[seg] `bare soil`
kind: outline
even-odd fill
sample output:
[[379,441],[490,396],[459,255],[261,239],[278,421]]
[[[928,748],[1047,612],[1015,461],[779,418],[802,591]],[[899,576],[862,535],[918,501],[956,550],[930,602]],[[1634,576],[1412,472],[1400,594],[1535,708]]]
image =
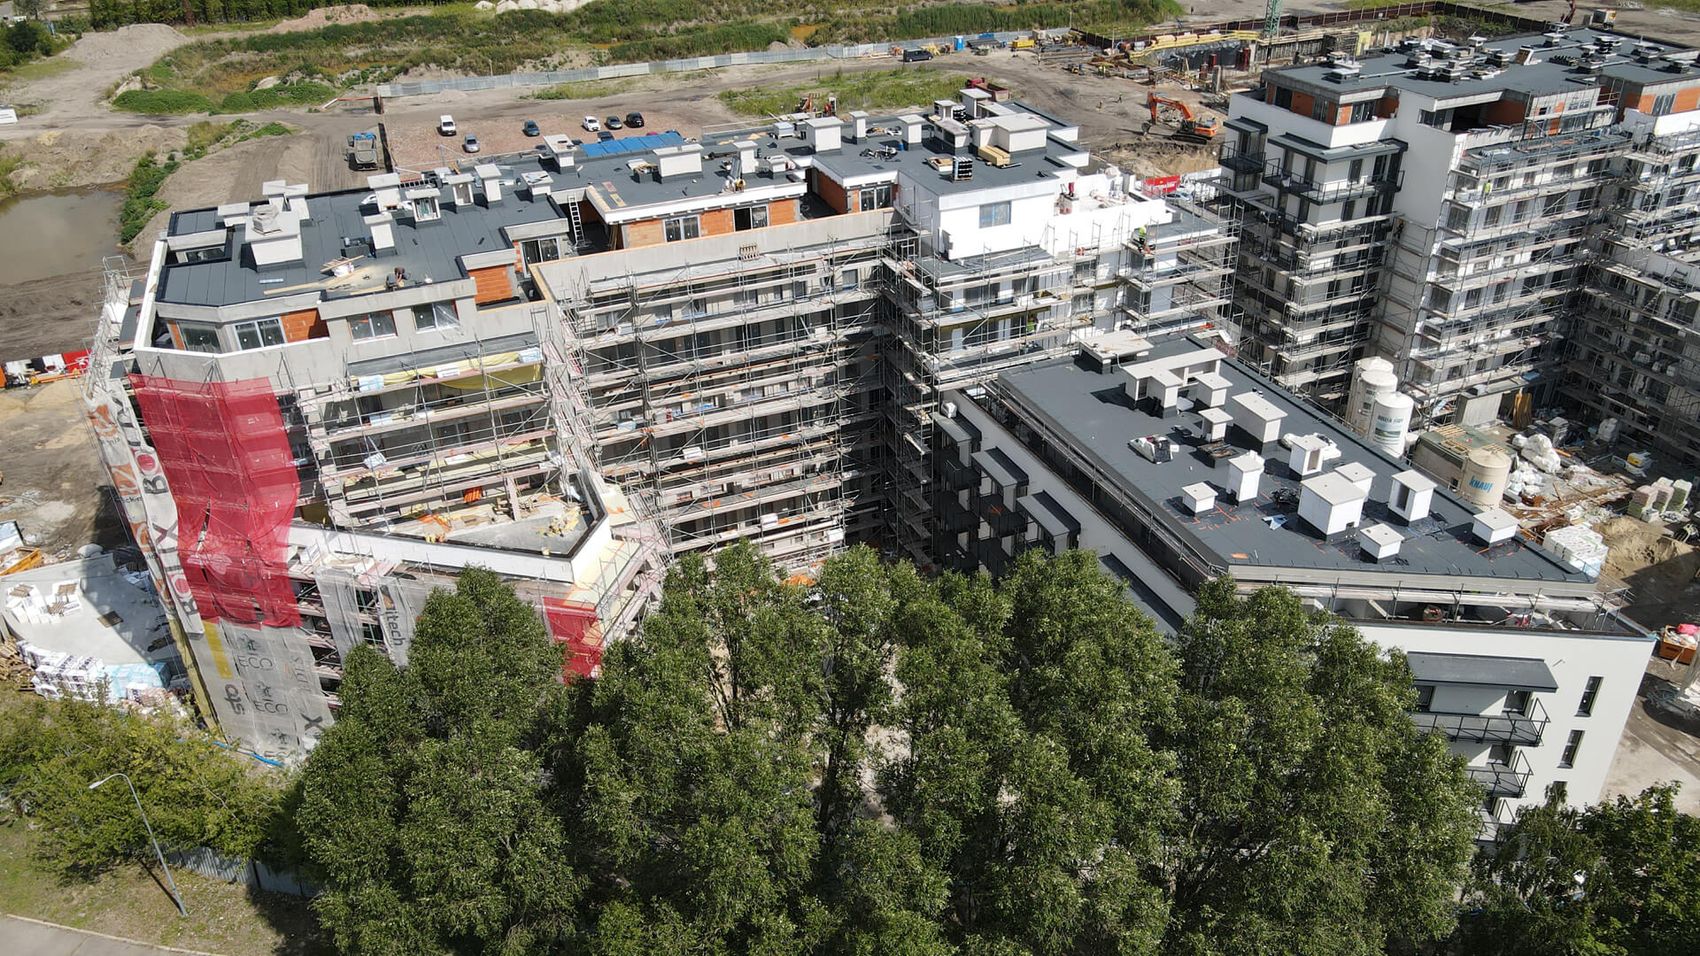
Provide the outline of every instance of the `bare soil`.
[[127,534],[109,498],[93,436],[85,417],[77,380],[62,380],[35,387],[0,391],[0,433],[6,436],[3,477],[0,483],[0,521],[17,520],[28,540],[37,540],[49,562],[69,559],[82,546],[94,542],[110,548],[127,542]]
[[29,136],[41,130],[110,127],[111,110],[106,101],[108,91],[127,76],[191,40],[171,27],[159,24],[135,24],[109,32],[86,34],[61,56],[78,64],[78,68],[38,78],[7,91],[13,104],[34,107],[37,111],[12,129]]
[[380,14],[365,4],[348,4],[315,9],[298,18],[282,21],[264,32],[271,34],[277,34],[317,29],[334,24],[348,24],[382,19],[384,15]]
[[1700,586],[1695,583],[1695,574],[1700,571],[1700,553],[1693,545],[1676,541],[1667,534],[1664,527],[1625,516],[1601,523],[1595,527],[1611,549],[1601,577],[1603,586],[1629,588],[1628,614],[1636,622],[1650,629],[1687,621],[1700,622]]

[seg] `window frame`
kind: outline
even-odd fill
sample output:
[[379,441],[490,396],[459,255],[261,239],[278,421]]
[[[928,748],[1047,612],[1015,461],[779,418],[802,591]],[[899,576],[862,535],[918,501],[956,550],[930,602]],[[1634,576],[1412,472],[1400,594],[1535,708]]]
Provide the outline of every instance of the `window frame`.
[[[419,332],[435,332],[450,329],[458,329],[460,325],[458,313],[452,301],[435,301],[415,306],[411,309],[415,330]],[[429,317],[425,322],[420,321],[422,311]]]
[[1576,717],[1591,717],[1593,709],[1597,701],[1600,688],[1603,682],[1603,676],[1597,675],[1589,677],[1577,706]]
[[[348,323],[352,340],[359,342],[379,340],[396,336],[397,328],[393,312],[384,310],[351,316]],[[362,335],[363,322],[367,331]]]
[[[177,323],[178,335],[183,343],[182,350],[200,352],[206,354],[220,354],[224,352],[224,347],[217,327],[211,325],[191,324]],[[209,340],[196,344],[190,342],[191,334],[210,336]],[[210,345],[210,348],[200,346]]]
[[[237,343],[237,351],[249,351],[286,344],[287,340],[280,317],[265,317],[232,324],[232,333]],[[245,332],[253,333],[255,344],[250,345],[243,342],[243,336]],[[276,341],[270,342],[266,341],[268,331],[275,334]]]
[[692,214],[683,216],[663,218],[663,231],[664,241],[669,242],[684,241],[702,237],[701,222],[701,216],[697,214]]
[[985,229],[1008,225],[1012,222],[1012,206],[1009,200],[981,204],[978,208],[979,220],[979,227]]
[[1577,754],[1585,736],[1584,730],[1579,729],[1572,729],[1561,753],[1558,763],[1558,767],[1564,769],[1570,769],[1574,767]]
[[767,228],[770,223],[769,208],[764,204],[744,207],[739,207],[734,210],[734,231],[747,231],[758,229]]

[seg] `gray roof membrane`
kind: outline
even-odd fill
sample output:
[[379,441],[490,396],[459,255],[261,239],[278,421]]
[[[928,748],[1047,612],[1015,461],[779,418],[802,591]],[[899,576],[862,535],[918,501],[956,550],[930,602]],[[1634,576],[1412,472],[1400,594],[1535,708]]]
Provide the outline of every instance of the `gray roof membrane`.
[[1481,685],[1545,692],[1557,691],[1558,685],[1547,664],[1542,659],[1479,655],[1421,652],[1409,652],[1406,656],[1414,678],[1418,682]]
[[[1197,408],[1160,417],[1145,402],[1136,407],[1126,394],[1123,374],[1102,374],[1072,360],[1059,360],[1002,375],[999,381],[1023,410],[1071,439],[1077,450],[1114,478],[1118,486],[1219,565],[1349,572],[1355,576],[1385,572],[1563,582],[1587,582],[1585,577],[1519,537],[1488,547],[1471,537],[1473,509],[1451,494],[1436,490],[1430,515],[1409,528],[1386,506],[1393,476],[1410,466],[1388,456],[1313,407],[1303,403],[1247,367],[1224,355],[1219,372],[1230,381],[1229,397],[1254,391],[1284,413],[1280,434],[1321,435],[1333,442],[1341,454],[1325,464],[1325,473],[1357,461],[1374,475],[1359,527],[1382,522],[1398,530],[1404,539],[1397,556],[1373,563],[1363,554],[1354,529],[1326,540],[1297,515],[1299,482],[1288,467],[1285,448],[1272,444],[1256,499],[1238,505],[1225,492],[1229,470],[1205,452]],[[1180,446],[1172,461],[1154,463],[1128,446],[1130,440],[1149,435],[1167,435]],[[1187,509],[1182,489],[1203,480],[1219,490],[1214,508],[1195,516]],[[1155,341],[1151,359],[1197,350],[1204,341],[1177,335]],[[1247,437],[1230,429],[1229,440],[1241,448],[1250,446]]]

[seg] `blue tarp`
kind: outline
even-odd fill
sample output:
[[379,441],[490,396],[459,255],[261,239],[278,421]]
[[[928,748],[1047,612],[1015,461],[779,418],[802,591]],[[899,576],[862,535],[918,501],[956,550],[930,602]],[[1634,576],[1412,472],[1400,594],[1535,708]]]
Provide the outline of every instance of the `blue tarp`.
[[581,148],[585,158],[601,158],[646,152],[662,147],[682,145],[685,141],[683,136],[676,131],[670,130],[664,132],[611,140],[585,143]]

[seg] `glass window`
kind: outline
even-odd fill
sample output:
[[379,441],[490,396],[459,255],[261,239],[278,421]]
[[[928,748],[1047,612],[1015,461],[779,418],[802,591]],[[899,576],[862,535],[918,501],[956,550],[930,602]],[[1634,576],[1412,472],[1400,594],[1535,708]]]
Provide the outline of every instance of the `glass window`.
[[1603,680],[1602,676],[1591,676],[1587,683],[1578,705],[1577,716],[1585,717],[1590,716]]
[[1583,730],[1572,730],[1559,760],[1559,767],[1564,768],[1570,768],[1574,766],[1575,759],[1584,735]]
[[664,220],[664,232],[665,240],[669,242],[698,238],[700,234],[700,218],[696,216],[687,216]]
[[1001,202],[984,204],[979,207],[979,224],[981,228],[995,227],[1009,224],[1011,220],[1011,204],[1007,201]]
[[178,328],[186,350],[190,350],[211,353],[218,353],[222,351],[216,329],[210,327],[180,324]]
[[414,327],[420,331],[438,330],[459,327],[458,314],[452,302],[436,302],[413,307]]
[[539,239],[522,242],[522,255],[527,264],[559,260],[562,256],[562,240],[556,237]]
[[735,230],[742,231],[767,227],[769,223],[769,210],[765,205],[738,209],[734,210]]
[[884,184],[860,190],[860,211],[869,211],[881,208],[890,208],[893,204],[893,188],[891,184]]
[[848,268],[843,271],[842,276],[842,288],[849,290],[853,290],[859,288],[859,270],[854,268]]
[[354,340],[368,340],[396,335],[396,328],[392,312],[377,312],[355,317],[349,323]]
[[280,318],[267,318],[238,324],[234,328],[239,350],[250,350],[283,344],[285,340]]
[[1427,713],[1431,710],[1436,689],[1434,685],[1418,684],[1416,687],[1417,697],[1415,709],[1417,713]]
[[1365,101],[1352,104],[1350,122],[1355,123],[1368,121],[1375,118],[1375,101]]
[[1527,716],[1531,701],[1531,693],[1526,690],[1515,690],[1508,693],[1503,706],[1503,713],[1511,715]]

